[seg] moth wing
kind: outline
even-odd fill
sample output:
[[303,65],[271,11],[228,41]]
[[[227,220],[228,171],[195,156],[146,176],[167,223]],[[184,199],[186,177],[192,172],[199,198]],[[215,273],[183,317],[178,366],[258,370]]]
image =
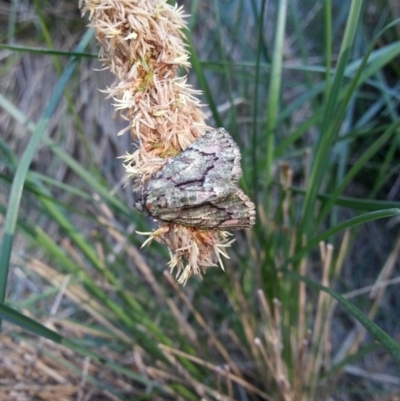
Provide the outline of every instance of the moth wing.
[[216,130],[209,132],[194,142],[190,146],[175,157],[167,161],[164,165],[149,181],[146,188],[147,193],[151,191],[167,184],[165,181],[169,181],[169,187],[174,186],[185,188],[188,183],[190,187],[193,184],[200,186],[203,185],[236,184],[242,175],[242,171],[240,165],[240,150],[232,138],[225,129],[221,128]]
[[186,206],[173,208],[159,209],[156,217],[160,220],[179,224],[189,226],[206,229],[244,229],[249,228],[254,224],[255,218],[255,214],[254,205],[248,197],[238,188],[234,192],[230,192],[223,196],[217,197],[212,200],[208,199],[207,201],[197,205]]
[[172,222],[188,226],[212,229],[229,228],[234,229],[249,228],[254,222],[255,216],[254,205],[250,200],[238,187],[238,181],[242,175],[240,164],[240,150],[232,138],[224,129],[222,128],[207,133],[178,155],[167,161],[164,165],[145,185],[142,198],[138,203],[150,215],[159,220]]
[[205,156],[210,154],[214,156],[212,169],[208,169],[205,179],[205,184],[211,185],[217,182],[224,182],[225,185],[230,184],[238,185],[237,184],[242,175],[242,172],[240,164],[241,155],[240,150],[234,140],[224,128],[220,128],[206,134],[192,144],[190,148]]
[[145,193],[141,202],[143,208],[152,216],[161,220],[164,220],[163,216],[167,214],[174,213],[179,210],[186,211],[192,208],[200,207],[204,204],[212,202],[218,202],[218,199],[228,197],[232,191],[232,186],[226,185],[222,183],[214,187],[201,185],[193,183],[178,187],[174,186],[166,187],[165,183],[159,182],[159,186],[154,185],[151,191]]

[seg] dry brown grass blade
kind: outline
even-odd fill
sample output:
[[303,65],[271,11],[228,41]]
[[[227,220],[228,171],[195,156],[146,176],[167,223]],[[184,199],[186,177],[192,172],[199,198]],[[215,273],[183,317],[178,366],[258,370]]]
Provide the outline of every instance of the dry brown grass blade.
[[283,345],[281,327],[281,319],[280,302],[274,298],[273,303],[273,312],[271,309],[262,291],[258,291],[258,295],[261,303],[261,310],[263,311],[265,319],[264,328],[264,343],[258,338],[255,339],[255,345],[257,346],[268,369],[268,373],[274,380],[278,391],[279,399],[286,401],[293,401],[295,400],[292,386],[289,384],[287,366],[282,357],[282,353]]
[[[331,299],[327,293],[320,291],[318,299],[314,326],[313,330],[313,334],[311,342],[313,349],[310,354],[309,363],[307,370],[307,377],[306,381],[310,387],[310,399],[314,399],[314,394],[316,390],[318,379],[322,368],[325,355],[329,354],[329,325],[330,323],[327,318],[327,314],[330,305]],[[330,244],[320,243],[320,248],[322,267],[322,277],[321,284],[329,288],[329,272],[332,260],[333,252],[333,248]]]
[[382,282],[388,279],[392,273],[398,259],[399,254],[400,250],[400,234],[396,240],[395,245],[380,273],[373,288],[370,293],[370,298],[373,299],[380,298],[384,289],[380,284]]
[[[116,327],[105,317],[109,314],[108,310],[92,299],[84,289],[79,285],[75,284],[71,284],[65,289],[64,293],[66,297],[88,313],[94,319],[104,327],[110,330],[113,335],[128,344],[132,342],[128,336]],[[64,280],[65,276],[59,273],[41,261],[34,259],[28,261],[27,265],[31,270],[50,283],[55,287],[59,288]]]
[[[297,356],[295,364],[295,370],[297,373],[294,377],[293,390],[295,394],[301,394],[304,383],[305,372],[304,367],[308,341],[306,339],[307,334],[306,331],[306,300],[307,302],[306,293],[306,286],[304,282],[300,281],[299,284],[298,307],[298,319],[297,336],[295,348],[293,348],[297,350]],[[302,258],[299,268],[299,274],[305,277],[306,273],[306,267],[307,265],[306,258]]]
[[257,323],[254,320],[254,316],[249,310],[249,304],[246,298],[243,293],[242,288],[240,285],[240,281],[233,277],[231,281],[234,287],[234,297],[232,297],[227,293],[227,297],[231,305],[234,310],[238,315],[242,324],[242,327],[245,335],[247,347],[250,349],[250,353],[255,361],[259,360],[260,354],[258,347],[254,343],[254,339],[257,337],[255,328]]
[[168,298],[166,301],[169,308],[172,314],[175,318],[178,324],[179,331],[193,344],[198,344],[198,337],[196,333],[193,329],[189,323],[188,325],[187,319],[181,312],[174,301],[173,300]]
[[[132,393],[133,389],[130,384],[110,372],[105,370],[103,365],[98,363],[92,363],[89,359],[78,356],[61,345],[45,340],[40,341],[45,345],[45,350],[40,350],[35,346],[27,342],[11,338],[11,332],[5,332],[0,337],[1,350],[0,357],[0,399],[14,401],[34,400],[53,401],[89,400],[100,399],[107,401],[116,401],[116,397],[106,390],[103,390],[92,384],[86,379],[88,375],[112,386],[117,385],[122,392]],[[69,369],[66,364],[73,366],[73,370]],[[76,336],[80,336],[79,332],[75,332]]]
[[[389,284],[385,279],[390,275],[399,256],[400,250],[400,236],[398,236],[394,247],[387,259],[374,285],[367,288],[372,288],[371,293],[374,295],[373,302],[367,315],[369,319],[373,320],[380,304],[387,286],[383,285],[385,281]],[[357,322],[355,328],[349,333],[344,341],[342,346],[334,357],[336,363],[343,359],[347,355],[351,355],[357,351],[367,332],[366,329]],[[350,292],[351,297],[367,291],[366,288]],[[349,297],[349,293],[345,297]]]
[[194,379],[188,371],[183,367],[181,363],[178,362],[170,348],[160,344],[160,349],[162,350],[163,354],[174,368],[175,368],[179,375],[186,380],[186,385],[190,385],[196,392],[201,398],[205,397],[207,393],[218,399],[226,401],[231,401],[231,399],[221,394],[210,388],[204,384]]
[[[234,382],[243,387],[250,393],[256,394],[263,399],[270,400],[271,398],[264,392],[249,383],[241,377],[239,377],[230,372],[226,367],[217,366],[202,359],[172,348],[164,345],[160,345],[160,348],[165,352],[174,355],[182,357],[192,362],[204,367],[221,376],[225,377],[228,382]],[[210,389],[208,389],[214,397],[216,395],[216,399],[221,399],[232,400],[232,397],[225,397],[220,394],[216,394],[215,392]]]
[[209,342],[214,345],[217,350],[224,359],[230,368],[237,376],[241,377],[242,375],[239,368],[230,356],[228,352],[223,345],[218,339],[216,335],[209,325],[205,321],[200,313],[194,308],[192,303],[178,286],[170,274],[166,271],[164,275],[168,282],[188,309],[192,313],[194,318],[205,331],[209,336]]
[[[128,242],[129,235],[123,235],[116,229],[110,225],[110,221],[114,221],[104,217],[97,215],[99,221],[107,230],[110,235],[116,242],[121,249],[124,249],[128,255],[142,275],[145,280],[150,286],[160,301],[164,302],[165,298],[165,293],[164,289],[160,286],[151,269],[145,261],[143,257],[135,246]],[[109,217],[112,216],[112,212],[106,205],[102,205],[102,208]],[[133,227],[130,228],[133,230]]]

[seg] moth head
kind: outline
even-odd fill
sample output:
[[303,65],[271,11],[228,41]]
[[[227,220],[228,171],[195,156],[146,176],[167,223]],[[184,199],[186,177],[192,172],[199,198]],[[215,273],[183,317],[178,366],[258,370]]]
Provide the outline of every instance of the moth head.
[[135,206],[140,212],[144,212],[146,215],[151,216],[153,215],[150,212],[149,206],[150,207],[152,206],[148,204],[147,204],[145,198],[142,197],[135,202]]
[[139,200],[135,202],[135,207],[141,212],[145,211],[144,210],[144,207],[142,201],[142,199],[139,199]]

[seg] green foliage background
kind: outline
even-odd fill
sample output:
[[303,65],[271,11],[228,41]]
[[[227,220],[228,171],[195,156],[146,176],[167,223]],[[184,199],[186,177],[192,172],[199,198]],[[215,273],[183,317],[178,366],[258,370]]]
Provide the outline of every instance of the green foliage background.
[[[122,185],[123,172],[117,157],[132,147],[128,139],[115,137],[124,122],[112,120],[112,105],[98,91],[113,79],[99,68],[95,41],[73,2],[33,1],[23,13],[24,2],[2,2],[8,14],[2,30],[0,170],[0,206],[2,234],[0,256],[0,317],[7,322],[63,345],[98,362],[135,384],[135,396],[151,399],[198,399],[200,393],[193,383],[206,383],[208,399],[216,399],[218,394],[239,399],[242,390],[250,400],[264,397],[236,384],[233,389],[219,382],[209,369],[180,355],[171,363],[159,343],[219,366],[224,364],[273,399],[286,399],[266,362],[256,350],[253,342],[271,327],[259,294],[263,294],[275,320],[280,315],[281,346],[280,357],[292,386],[298,374],[293,338],[306,338],[307,327],[315,333],[307,348],[316,368],[312,381],[300,385],[301,400],[333,395],[345,400],[357,391],[364,400],[396,393],[396,386],[387,387],[368,379],[354,387],[345,380],[346,366],[357,364],[368,371],[378,356],[383,360],[381,372],[396,376],[400,360],[397,286],[387,287],[376,305],[366,291],[348,301],[347,292],[373,284],[383,270],[386,279],[395,277],[399,267],[396,262],[385,270],[391,258],[398,258],[400,199],[398,184],[399,146],[399,26],[395,7],[376,1],[338,1],[183,1],[189,14],[188,42],[193,67],[189,77],[194,87],[202,89],[210,116],[209,125],[226,127],[242,148],[244,177],[241,185],[257,204],[258,220],[252,232],[238,234],[224,273],[218,269],[208,269],[203,281],[192,279],[185,288],[178,288],[164,273],[168,257],[166,250],[156,244],[138,252],[142,239],[135,231],[149,231],[149,222],[134,210],[131,189]],[[94,334],[78,339],[71,333],[59,334],[42,326],[59,287],[31,268],[33,259],[42,261],[76,285],[94,302],[88,310],[69,298],[60,307],[60,317],[94,330]],[[148,366],[161,366],[175,377],[150,379],[106,355],[108,349],[121,354],[138,345]],[[337,349],[351,331],[361,324],[368,331],[360,346],[335,359]],[[333,258],[323,270],[318,245],[323,241],[333,245]],[[332,360],[323,365],[318,360],[327,330],[330,335]],[[108,390],[122,400],[133,396],[108,383]],[[317,330],[318,315],[330,310],[325,329]],[[307,287],[307,302],[299,312],[301,282]],[[341,392],[329,385],[333,382],[345,384]],[[24,281],[13,271],[24,271]],[[93,319],[95,310],[103,319]],[[308,322],[298,323],[303,314]]]

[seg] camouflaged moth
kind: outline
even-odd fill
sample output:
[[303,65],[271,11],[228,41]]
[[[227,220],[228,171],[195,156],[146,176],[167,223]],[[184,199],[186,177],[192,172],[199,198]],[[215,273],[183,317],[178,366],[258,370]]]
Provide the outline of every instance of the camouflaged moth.
[[205,134],[177,156],[166,161],[162,168],[144,185],[141,198],[135,204],[137,208],[158,220],[203,229],[242,229],[249,228],[255,223],[255,208],[253,203],[238,186],[238,181],[242,175],[240,163],[241,155],[237,145],[225,129],[221,128]]

